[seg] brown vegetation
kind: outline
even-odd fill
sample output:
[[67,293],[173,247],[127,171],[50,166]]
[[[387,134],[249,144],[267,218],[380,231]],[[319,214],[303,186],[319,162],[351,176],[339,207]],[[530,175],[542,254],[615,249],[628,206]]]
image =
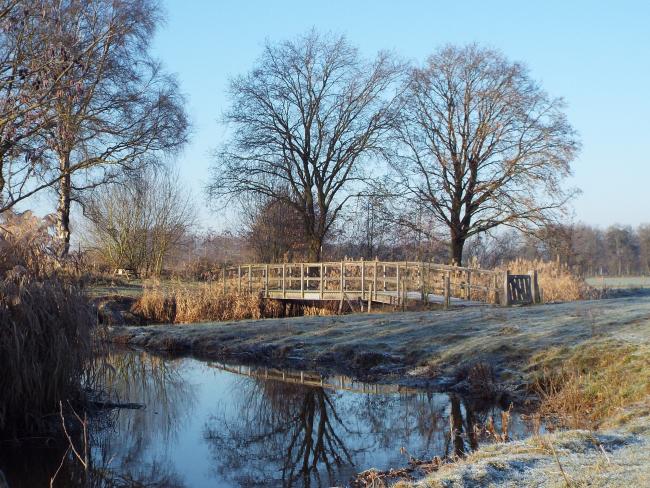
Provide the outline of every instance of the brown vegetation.
[[500,268],[510,270],[511,273],[518,274],[525,274],[533,270],[537,270],[538,274],[538,281],[543,302],[571,301],[588,298],[589,294],[589,288],[584,279],[576,275],[567,267],[555,262],[547,262],[539,260],[533,260],[517,259],[506,264]]
[[69,282],[64,263],[57,262],[53,253],[51,237],[47,230],[53,222],[47,219],[41,220],[28,213],[20,215],[5,212],[0,233],[0,372],[0,433],[10,435],[47,430],[55,426],[47,424],[48,415],[56,413],[60,401],[80,399],[81,383],[91,352],[90,330],[94,319],[87,301],[77,286]]
[[187,286],[177,285],[171,288],[165,289],[158,285],[146,286],[142,295],[131,310],[146,322],[153,323],[192,323],[206,321],[230,321],[250,319],[274,318],[303,315],[316,316],[331,315],[335,312],[331,307],[315,306],[300,304],[291,304],[287,306],[278,300],[266,300],[253,293],[229,291],[224,292],[221,284],[204,284],[196,286]]
[[650,349],[645,345],[638,345],[609,339],[591,343],[577,347],[559,347],[540,353],[532,358],[533,369],[537,376],[536,390],[541,398],[540,413],[563,426],[574,428],[596,428],[604,424],[615,424],[624,420],[634,407],[647,400],[650,395]]

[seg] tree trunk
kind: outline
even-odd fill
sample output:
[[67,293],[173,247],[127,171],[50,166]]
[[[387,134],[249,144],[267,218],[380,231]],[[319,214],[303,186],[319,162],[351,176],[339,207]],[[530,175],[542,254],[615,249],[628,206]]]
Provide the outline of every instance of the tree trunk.
[[452,235],[450,245],[451,258],[455,265],[462,266],[463,250],[465,242],[465,238]]
[[61,246],[59,252],[59,256],[64,257],[68,255],[70,246],[70,215],[71,193],[71,178],[69,172],[69,158],[67,157],[61,159],[61,171],[64,172],[64,177],[60,179],[57,212],[56,232]]
[[322,238],[315,236],[311,236],[309,239],[308,256],[308,260],[312,262],[320,262],[322,255]]

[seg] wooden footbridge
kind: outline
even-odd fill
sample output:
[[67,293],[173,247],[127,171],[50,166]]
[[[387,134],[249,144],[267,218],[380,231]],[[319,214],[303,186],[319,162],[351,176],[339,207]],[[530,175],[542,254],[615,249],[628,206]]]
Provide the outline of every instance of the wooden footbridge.
[[465,304],[475,304],[486,303],[507,305],[536,303],[541,300],[536,271],[531,271],[527,274],[512,274],[508,271],[502,271],[452,266],[428,262],[346,261],[335,262],[313,262],[270,264],[246,264],[228,267],[224,266],[220,277],[224,290],[259,294],[264,298],[280,300],[326,301],[350,302],[357,301],[366,302],[369,308],[373,302],[403,307],[409,301],[416,300],[433,303],[440,303],[447,307],[452,303]]

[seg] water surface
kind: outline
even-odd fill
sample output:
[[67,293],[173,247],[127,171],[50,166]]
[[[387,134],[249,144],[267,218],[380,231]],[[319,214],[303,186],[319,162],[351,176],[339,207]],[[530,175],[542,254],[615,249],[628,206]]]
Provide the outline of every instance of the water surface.
[[[6,474],[11,487],[49,486],[49,480],[63,461],[54,486],[80,486],[90,477],[89,486],[213,487],[296,486],[316,487],[346,486],[355,473],[371,468],[383,469],[406,466],[409,456],[424,459],[461,454],[495,439],[485,428],[493,420],[496,433],[501,433],[501,406],[478,406],[456,396],[402,388],[392,385],[366,385],[341,377],[320,378],[316,375],[285,372],[285,382],[280,371],[235,367],[189,359],[164,359],[141,352],[128,351],[112,354],[106,372],[105,387],[119,401],[145,404],[143,409],[117,409],[90,422],[89,468],[86,476],[80,463],[62,446],[51,448],[35,447],[0,451],[0,467]],[[529,435],[531,427],[514,413],[508,429],[511,439]]]

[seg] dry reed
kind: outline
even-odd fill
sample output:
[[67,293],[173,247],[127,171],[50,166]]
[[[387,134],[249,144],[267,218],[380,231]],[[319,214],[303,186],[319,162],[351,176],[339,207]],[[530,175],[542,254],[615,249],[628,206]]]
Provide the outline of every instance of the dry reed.
[[28,212],[21,214],[6,212],[1,215],[0,230],[0,436],[48,431],[55,427],[46,419],[56,413],[60,402],[81,399],[81,384],[90,362],[92,349],[90,331],[95,319],[87,300],[65,269],[66,263],[57,259],[56,244],[49,230],[53,222],[51,218],[39,219]]
[[302,304],[296,304],[286,307],[281,301],[261,298],[258,294],[253,293],[229,291],[224,292],[221,284],[206,284],[190,286],[176,285],[163,287],[159,284],[145,286],[142,297],[135,303],[132,311],[147,322],[154,323],[193,323],[207,321],[233,321],[249,319],[276,318],[288,316],[323,316],[335,314],[333,307],[323,306],[319,307]]
[[583,279],[572,273],[567,267],[555,262],[547,262],[539,260],[532,260],[518,259],[504,264],[501,269],[507,269],[514,274],[525,274],[533,270],[537,270],[538,274],[538,280],[543,302],[572,301],[587,298],[589,288]]
[[573,428],[595,428],[604,423],[615,424],[625,416],[628,409],[647,400],[650,396],[650,349],[644,345],[637,345],[609,340],[572,348],[556,348],[539,354],[533,358],[533,369],[537,374],[536,390],[541,400],[540,411],[542,415],[555,420],[558,424]]

